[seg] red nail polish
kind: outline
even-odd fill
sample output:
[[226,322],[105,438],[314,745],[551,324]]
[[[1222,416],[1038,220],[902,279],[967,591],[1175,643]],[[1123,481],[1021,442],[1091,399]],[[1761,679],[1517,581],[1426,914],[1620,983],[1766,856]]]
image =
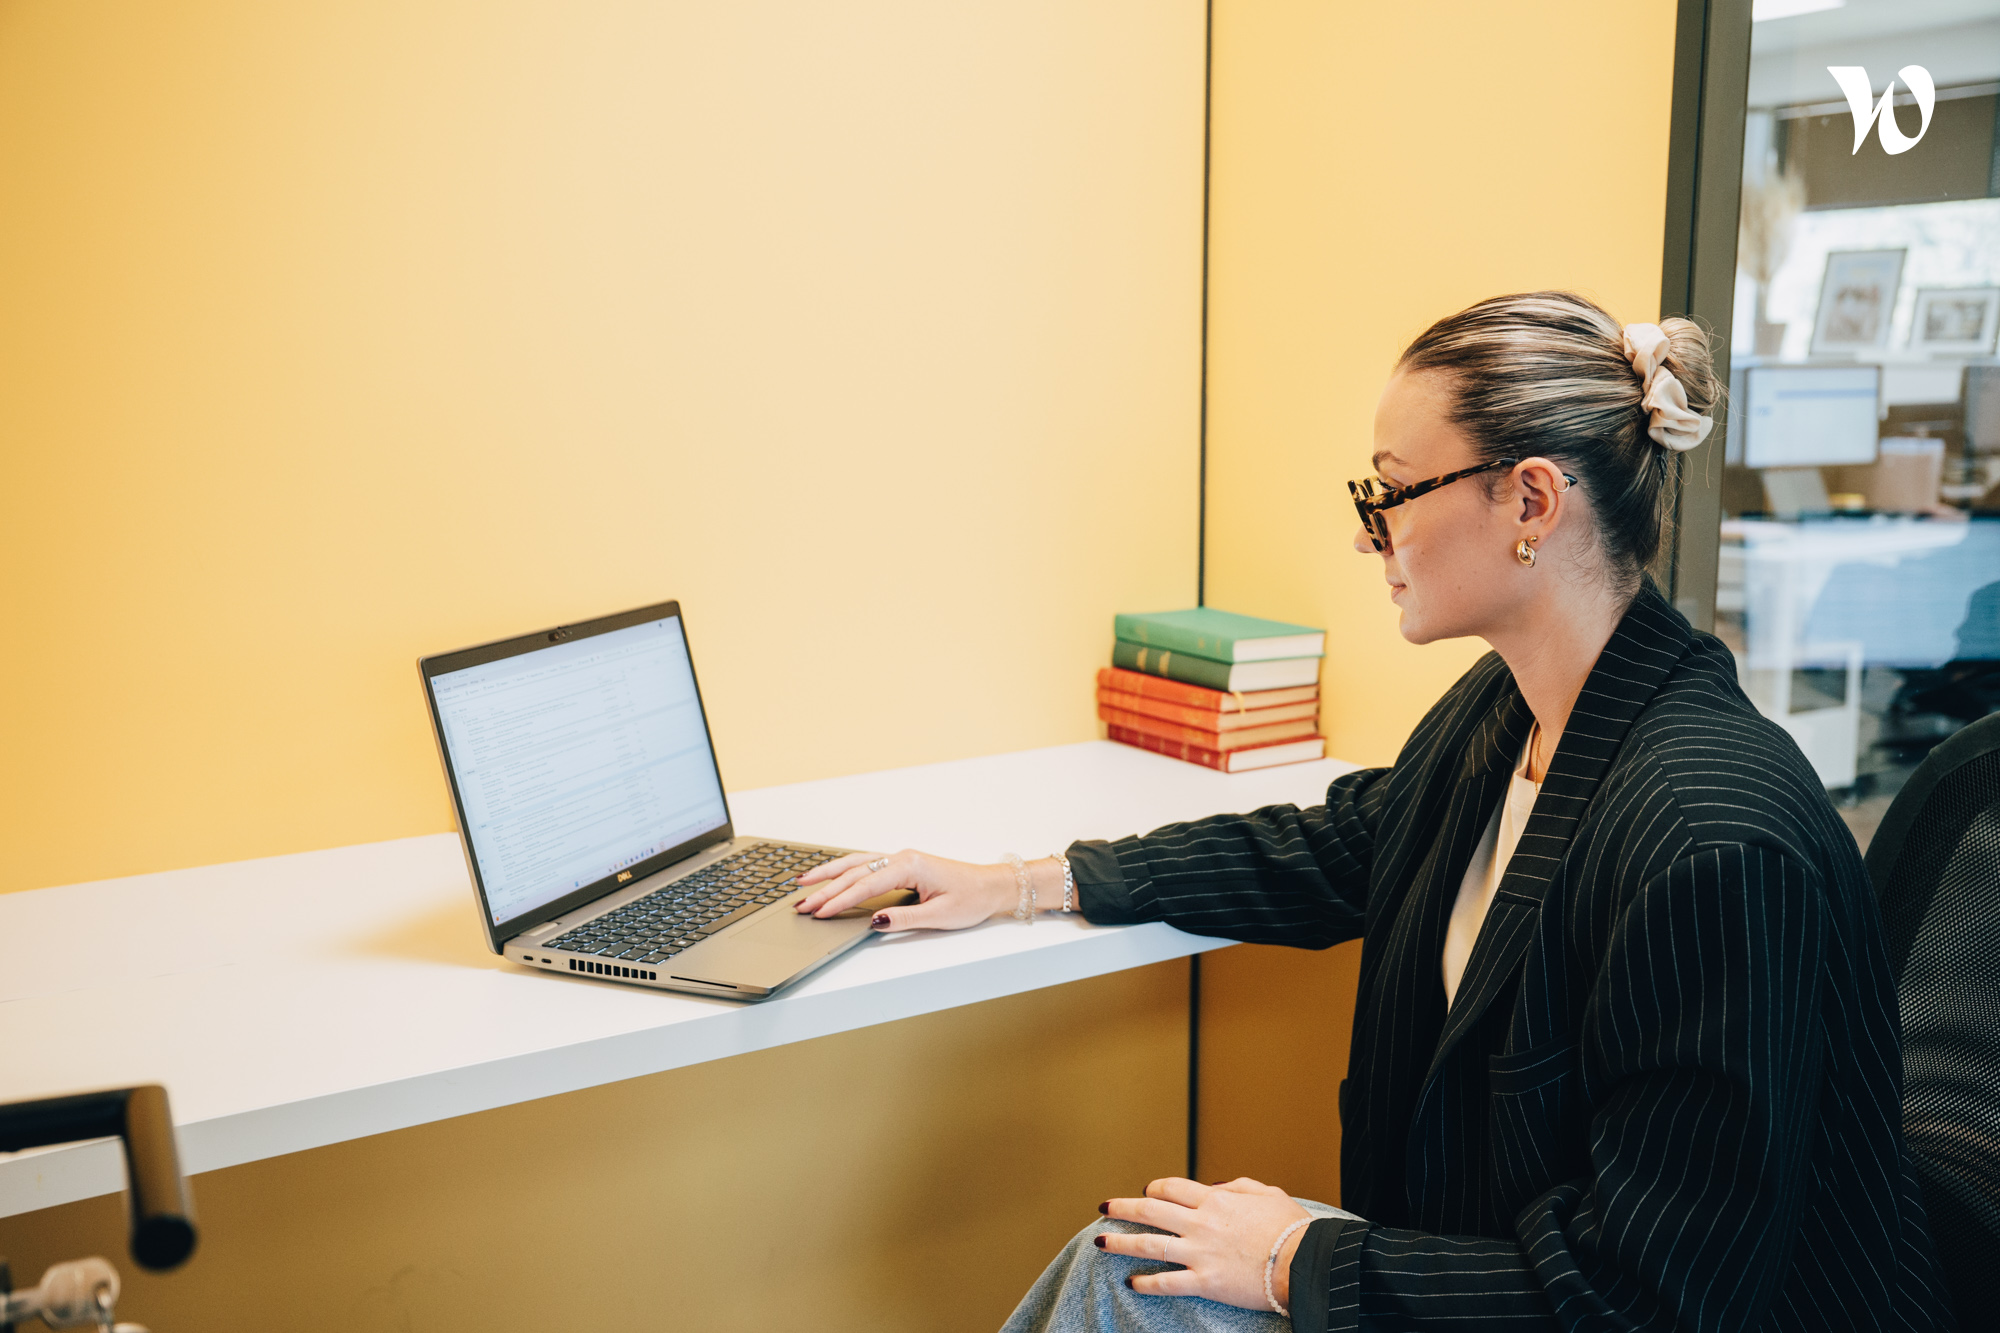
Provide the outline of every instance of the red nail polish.
[[1106,1248],[1106,1238],[1102,1235],[1094,1237],[1094,1245],[1101,1250]]
[[1099,1208],[1100,1214],[1108,1215],[1108,1201],[1100,1203]]
[[886,929],[890,924],[890,919],[886,913],[878,913],[873,916],[871,925],[877,929]]

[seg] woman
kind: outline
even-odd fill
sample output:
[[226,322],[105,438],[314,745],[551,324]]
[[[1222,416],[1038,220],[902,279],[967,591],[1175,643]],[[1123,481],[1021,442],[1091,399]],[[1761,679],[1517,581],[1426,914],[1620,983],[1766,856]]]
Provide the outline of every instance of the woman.
[[1092,922],[1166,921],[1199,934],[1314,948],[1364,938],[1348,1078],[1341,1091],[1343,1214],[1253,1182],[1153,1181],[1144,1198],[1112,1200],[1035,1287],[1009,1327],[1159,1329],[1413,1328],[1933,1329],[1952,1326],[1915,1178],[1901,1139],[1898,1016],[1875,904],[1854,843],[1792,741],[1751,707],[1721,642],[1692,630],[1642,573],[1659,551],[1683,452],[1707,435],[1717,390],[1703,333],[1685,320],[1625,326],[1577,295],[1538,293],[1488,300],[1432,326],[1406,350],[1376,410],[1375,480],[1352,487],[1363,522],[1355,550],[1377,553],[1410,642],[1476,635],[1493,647],[1424,718],[1393,765],[1340,778],[1321,807],[1210,818],[1020,866],[968,866],[913,852],[843,858],[814,873],[800,909],[826,915],[896,887],[916,888],[921,901],[877,916],[877,929],[963,928],[1034,898],[1044,911],[1063,905],[1066,873]]

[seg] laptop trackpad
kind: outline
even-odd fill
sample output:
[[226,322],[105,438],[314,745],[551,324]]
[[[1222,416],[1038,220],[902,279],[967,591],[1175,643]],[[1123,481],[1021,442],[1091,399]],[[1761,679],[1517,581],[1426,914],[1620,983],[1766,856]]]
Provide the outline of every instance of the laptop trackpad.
[[784,908],[763,912],[757,918],[687,954],[673,973],[686,979],[774,989],[830,953],[836,952],[871,932],[870,919],[876,910],[915,901],[914,892],[899,890],[876,897],[830,919],[818,919]]

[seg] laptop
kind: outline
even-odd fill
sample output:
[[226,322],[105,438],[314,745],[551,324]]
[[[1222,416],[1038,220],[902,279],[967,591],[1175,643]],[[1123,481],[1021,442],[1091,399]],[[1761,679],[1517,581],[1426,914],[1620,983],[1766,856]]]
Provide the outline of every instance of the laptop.
[[491,950],[534,970],[635,986],[744,999],[767,997],[869,939],[873,912],[914,897],[897,891],[824,921],[796,913],[797,875],[844,854],[846,849],[738,835],[732,824],[678,603],[671,601],[421,659],[419,665],[483,927]]

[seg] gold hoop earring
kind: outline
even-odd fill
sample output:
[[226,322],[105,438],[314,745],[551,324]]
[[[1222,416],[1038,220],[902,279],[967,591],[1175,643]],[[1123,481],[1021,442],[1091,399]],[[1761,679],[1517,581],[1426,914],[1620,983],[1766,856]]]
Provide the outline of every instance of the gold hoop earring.
[[1523,538],[1517,544],[1515,551],[1518,560],[1526,567],[1533,568],[1536,563],[1536,552],[1529,538]]

